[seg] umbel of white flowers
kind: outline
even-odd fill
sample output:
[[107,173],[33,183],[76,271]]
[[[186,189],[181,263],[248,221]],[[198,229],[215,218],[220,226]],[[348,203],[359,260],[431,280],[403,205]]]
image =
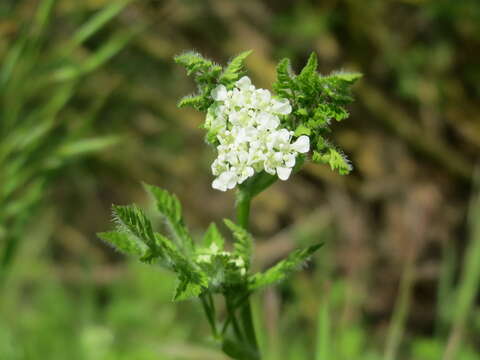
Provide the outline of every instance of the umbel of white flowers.
[[264,170],[271,175],[277,175],[279,179],[284,180],[288,179],[295,165],[297,154],[309,152],[310,146],[309,137],[304,135],[293,141],[294,132],[280,127],[280,117],[291,114],[292,108],[287,99],[274,99],[268,90],[255,88],[248,77],[244,76],[236,82],[234,88],[229,90],[223,85],[218,86],[210,93],[215,103],[208,109],[205,126],[211,133],[216,134],[218,155],[211,167],[213,173],[216,177],[212,184],[212,188],[224,191],[233,188],[255,174]]

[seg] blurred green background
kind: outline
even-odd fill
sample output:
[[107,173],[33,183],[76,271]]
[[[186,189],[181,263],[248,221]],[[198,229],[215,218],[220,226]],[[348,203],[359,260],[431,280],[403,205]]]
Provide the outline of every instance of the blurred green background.
[[203,144],[202,114],[175,107],[179,98],[193,91],[193,84],[171,57],[191,48],[222,63],[245,49],[255,50],[246,63],[257,86],[268,88],[274,79],[276,62],[287,55],[298,71],[312,50],[318,54],[322,73],[338,69],[361,71],[365,76],[355,88],[356,101],[349,120],[335,126],[334,137],[354,163],[355,171],[348,177],[337,176],[326,167],[311,164],[289,182],[275,185],[253,202],[253,231],[257,239],[256,268],[270,266],[297,246],[321,240],[326,244],[308,267],[290,281],[255,296],[255,312],[266,359],[364,360],[480,360],[480,186],[474,174],[480,146],[480,2],[476,0],[327,0],[321,1],[147,0],[0,0],[0,359],[96,360],[105,359],[225,359],[215,347],[197,302],[170,303],[174,280],[169,274],[125,259],[97,239],[95,233],[110,228],[110,204],[138,203],[153,209],[139,182],[146,181],[179,194],[191,230],[198,233],[211,221],[233,216],[233,195],[212,190],[209,165],[215,153]]

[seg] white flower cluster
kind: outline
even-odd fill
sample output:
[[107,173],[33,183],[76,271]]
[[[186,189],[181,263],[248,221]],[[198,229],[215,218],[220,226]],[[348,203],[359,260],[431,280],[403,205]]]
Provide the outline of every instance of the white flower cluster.
[[233,90],[227,90],[225,86],[220,85],[213,90],[211,94],[215,102],[208,111],[206,121],[206,127],[215,134],[219,143],[217,147],[218,155],[211,167],[213,173],[216,177],[212,184],[213,188],[223,191],[233,188],[258,172],[263,170],[272,175],[276,175],[282,180],[288,179],[294,166],[298,154],[308,152],[310,147],[309,136],[302,135],[292,143],[293,132],[280,127],[280,116],[290,114],[292,109],[288,99],[274,99],[268,90],[255,88],[249,78],[245,76],[236,82]]
[[216,256],[220,256],[228,258],[228,262],[234,265],[238,269],[240,270],[240,273],[243,277],[246,273],[245,262],[242,258],[238,256],[234,256],[230,253],[225,251],[220,251],[219,247],[213,242],[210,247],[203,251],[203,253],[199,254],[196,259],[197,263],[212,264],[212,257]]

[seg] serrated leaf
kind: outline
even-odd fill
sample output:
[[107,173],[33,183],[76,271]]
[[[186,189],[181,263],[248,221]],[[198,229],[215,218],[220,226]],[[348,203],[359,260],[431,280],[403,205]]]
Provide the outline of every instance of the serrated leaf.
[[289,58],[283,58],[279,63],[276,68],[277,78],[272,87],[277,95],[282,97],[289,98],[293,90],[293,84],[294,86],[293,78],[295,77],[291,69],[291,64]]
[[182,249],[190,251],[193,250],[194,245],[193,240],[188,231],[184,223],[181,204],[177,197],[167,191],[153,185],[143,184],[147,190],[155,199],[158,211],[162,214],[173,236],[177,243]]
[[234,223],[228,219],[224,219],[224,222],[231,231],[235,239],[234,248],[233,254],[242,258],[246,265],[246,269],[248,269],[250,265],[253,247],[253,238],[250,233],[240,226]]
[[215,223],[211,223],[208,228],[204,235],[203,239],[203,243],[204,247],[208,248],[213,244],[214,244],[218,247],[219,251],[223,251],[224,245],[224,239],[218,229]]
[[194,283],[191,282],[187,279],[183,279],[181,280],[180,280],[174,295],[174,301],[182,301],[194,298],[200,296],[204,289],[203,289],[201,285]]
[[208,287],[208,279],[205,273],[199,268],[193,264],[190,258],[181,253],[169,239],[158,233],[154,233],[158,244],[160,244],[164,254],[163,259],[167,268],[169,268],[177,274],[179,278],[179,285],[174,296],[174,301],[179,301],[198,296],[202,291]]
[[339,79],[349,83],[352,84],[358,80],[363,77],[363,74],[356,72],[349,72],[342,71],[338,72],[335,72],[330,75]]
[[349,173],[353,168],[347,158],[337,150],[332,147],[328,147],[326,151],[322,153],[314,150],[312,157],[312,161],[319,163],[324,163],[330,165],[332,170],[337,170],[340,175],[345,175]]
[[223,72],[219,78],[219,82],[224,83],[222,84],[228,85],[238,80],[243,74],[244,60],[252,53],[252,49],[241,53],[232,59]]
[[115,231],[111,231],[109,232],[102,232],[97,234],[98,237],[114,247],[116,249],[125,254],[130,255],[134,255],[138,257],[143,257],[146,253],[148,248],[145,244],[140,241],[136,237],[132,236],[127,233]]
[[179,101],[178,106],[180,108],[188,106],[192,106],[196,109],[203,106],[205,101],[205,97],[201,95],[189,95],[184,97]]
[[200,111],[206,111],[213,102],[213,100],[210,95],[212,90],[218,85],[218,80],[222,71],[222,67],[219,65],[195,52],[190,51],[177,56],[174,58],[176,62],[182,65],[186,68],[188,75],[193,75],[194,79],[198,86],[198,94],[183,99],[179,105],[184,106],[189,105]]
[[157,248],[156,244],[155,237],[151,223],[142,210],[135,205],[120,206],[114,205],[113,210],[114,218],[118,226],[118,232],[128,232],[135,236],[146,244],[149,248],[153,249]]
[[309,128],[302,124],[303,125],[299,125],[296,129],[294,134],[296,138],[302,135],[307,135],[307,136],[311,135],[311,131]]
[[312,254],[322,246],[322,244],[316,244],[304,249],[299,249],[293,252],[285,259],[281,261],[263,273],[257,273],[251,277],[250,282],[249,289],[254,290],[282,281],[305,264]]
[[203,71],[207,70],[215,65],[211,60],[205,58],[200,54],[196,52],[192,51],[188,51],[174,57],[174,61],[179,64],[183,65],[187,70],[187,74],[189,75],[195,72]]
[[297,78],[307,78],[313,75],[317,75],[318,62],[316,54],[312,52],[309,57],[307,63],[300,73]]

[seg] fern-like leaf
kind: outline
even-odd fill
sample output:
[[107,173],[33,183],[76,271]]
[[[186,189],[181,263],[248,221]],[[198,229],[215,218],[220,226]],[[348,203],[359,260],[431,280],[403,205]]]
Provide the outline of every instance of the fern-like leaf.
[[324,163],[330,166],[333,171],[337,170],[340,175],[346,175],[351,172],[353,168],[346,156],[344,155],[333,147],[329,147],[329,148],[322,152],[314,151],[312,157],[312,161],[319,163]]
[[291,64],[289,58],[283,58],[279,63],[276,68],[277,78],[272,87],[276,94],[282,97],[286,98],[290,98],[292,93],[294,89],[294,82],[293,80],[295,76],[291,68]]
[[148,247],[152,248],[156,247],[155,237],[151,223],[143,211],[143,210],[135,205],[120,206],[114,205],[113,208],[114,219],[117,224],[118,232],[126,232],[132,234],[145,243]]
[[177,197],[167,191],[152,185],[144,184],[145,187],[150,194],[154,197],[158,211],[162,214],[173,236],[177,243],[182,249],[190,251],[193,250],[194,245],[191,237],[184,223],[181,204]]
[[285,259],[281,261],[263,273],[258,273],[252,276],[250,280],[249,289],[254,290],[282,281],[303,265],[310,258],[312,254],[322,246],[322,244],[316,244],[304,249],[299,249],[293,252]]
[[215,223],[211,223],[208,228],[204,235],[203,239],[203,243],[204,247],[208,248],[213,244],[215,244],[217,248],[221,251],[223,250],[224,246],[224,239],[223,237],[219,231]]
[[147,253],[148,247],[136,237],[129,234],[125,232],[111,231],[109,232],[102,232],[97,234],[99,238],[103,240],[107,243],[113,246],[114,248],[127,255],[133,255],[139,257],[143,257]]
[[251,260],[253,248],[253,238],[249,232],[242,227],[227,219],[224,219],[224,222],[231,231],[235,239],[234,248],[234,255],[241,257],[244,261],[248,270]]
[[229,85],[233,83],[239,79],[243,74],[244,62],[247,57],[252,53],[252,49],[241,53],[232,59],[225,69],[222,73],[219,79],[219,82],[225,85]]

